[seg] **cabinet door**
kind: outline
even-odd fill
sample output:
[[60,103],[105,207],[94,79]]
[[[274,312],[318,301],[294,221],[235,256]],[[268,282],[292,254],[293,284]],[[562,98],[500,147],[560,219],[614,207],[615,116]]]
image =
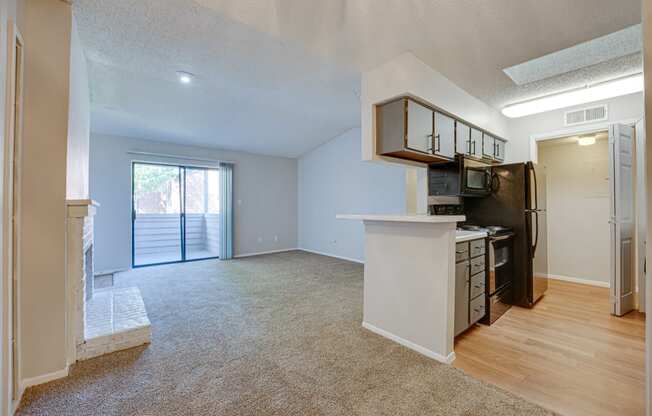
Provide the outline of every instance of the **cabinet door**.
[[407,119],[407,148],[417,151],[431,154],[433,146],[433,111],[413,101],[408,100]]
[[470,291],[469,274],[469,261],[467,260],[456,264],[455,287],[455,320],[454,331],[456,336],[466,330],[469,326],[469,295]]
[[448,158],[454,158],[455,150],[455,120],[439,112],[435,112],[434,125],[435,130],[434,141],[434,146],[433,153]]
[[470,155],[478,158],[482,157],[482,131],[472,128],[471,129],[471,150]]
[[484,132],[483,137],[482,156],[485,158],[489,158],[493,159],[495,155],[495,140],[492,136],[485,133]]
[[456,153],[466,155],[471,155],[471,132],[470,127],[465,124],[461,122],[457,121],[456,124]]
[[506,142],[502,140],[498,139],[495,139],[495,156],[494,154],[495,159],[502,161],[505,159],[505,154]]

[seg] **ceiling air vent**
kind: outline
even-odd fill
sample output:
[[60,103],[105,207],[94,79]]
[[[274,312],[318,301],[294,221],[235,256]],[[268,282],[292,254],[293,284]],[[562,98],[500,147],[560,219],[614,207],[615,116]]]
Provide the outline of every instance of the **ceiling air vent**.
[[607,105],[602,105],[600,106],[592,107],[583,109],[566,112],[564,116],[566,126],[571,126],[596,122],[601,121],[606,121],[608,118],[607,109]]

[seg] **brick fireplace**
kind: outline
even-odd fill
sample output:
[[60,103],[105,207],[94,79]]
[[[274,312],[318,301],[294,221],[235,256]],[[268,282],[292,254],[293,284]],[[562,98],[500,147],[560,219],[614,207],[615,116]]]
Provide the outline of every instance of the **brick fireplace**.
[[96,289],[94,285],[94,217],[99,204],[92,200],[68,200],[67,205],[67,240],[66,245],[67,261],[68,311],[67,323],[68,343],[67,348],[68,364],[108,353],[149,343],[151,338],[151,326],[140,291],[137,287],[127,287]]
[[99,204],[92,200],[68,200],[67,205],[67,244],[66,242],[68,291],[70,301],[68,307],[68,363],[76,362],[78,350],[85,340],[84,333],[84,328],[86,313],[86,303],[92,299],[94,287],[93,282],[94,271],[93,264],[93,245],[94,239],[93,233],[94,229],[93,222],[96,211]]

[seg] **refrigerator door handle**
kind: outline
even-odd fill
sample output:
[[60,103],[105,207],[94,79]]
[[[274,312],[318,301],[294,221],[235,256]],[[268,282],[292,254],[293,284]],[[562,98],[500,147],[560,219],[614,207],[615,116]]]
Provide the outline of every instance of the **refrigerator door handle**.
[[535,211],[533,211],[535,218],[536,229],[535,240],[533,246],[533,251],[532,255],[534,256],[536,252],[538,244],[539,230],[539,213],[536,209]]
[[[534,180],[534,189],[531,189],[530,192],[533,192],[534,200],[534,207],[531,207],[535,210],[538,210],[538,188],[536,172],[534,166],[532,162],[529,162],[528,166],[530,170]],[[538,235],[538,231],[537,229],[537,233]]]

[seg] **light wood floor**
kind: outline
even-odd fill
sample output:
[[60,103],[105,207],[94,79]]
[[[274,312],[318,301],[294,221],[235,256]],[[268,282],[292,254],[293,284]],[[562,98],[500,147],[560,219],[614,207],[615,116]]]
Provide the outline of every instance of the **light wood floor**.
[[609,314],[608,289],[551,280],[549,289],[544,298],[532,309],[513,307],[491,327],[477,325],[458,338],[455,344],[456,359],[454,365],[474,377],[497,385],[530,401],[566,416],[600,416],[605,415],[636,416],[644,414],[645,362],[645,316],[635,311],[619,319]]

